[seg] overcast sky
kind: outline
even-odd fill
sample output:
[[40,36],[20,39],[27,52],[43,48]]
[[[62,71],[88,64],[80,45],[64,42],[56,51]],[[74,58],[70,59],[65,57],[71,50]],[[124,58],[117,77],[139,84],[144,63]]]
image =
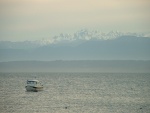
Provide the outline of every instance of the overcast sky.
[[78,30],[85,28],[93,30],[97,29],[101,31],[107,32],[111,30],[117,30],[125,32],[150,32],[150,0],[0,0],[0,40],[20,41],[29,40],[38,40],[44,38],[49,38],[57,34],[62,33],[72,33]]

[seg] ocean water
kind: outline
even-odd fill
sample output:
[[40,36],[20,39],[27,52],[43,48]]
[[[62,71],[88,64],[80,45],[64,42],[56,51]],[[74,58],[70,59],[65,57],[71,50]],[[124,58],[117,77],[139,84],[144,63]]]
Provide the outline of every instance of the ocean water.
[[[0,73],[0,113],[150,113],[150,73]],[[26,80],[29,79],[34,79],[35,77],[42,82],[44,86],[44,90],[39,92],[28,92],[25,90]]]

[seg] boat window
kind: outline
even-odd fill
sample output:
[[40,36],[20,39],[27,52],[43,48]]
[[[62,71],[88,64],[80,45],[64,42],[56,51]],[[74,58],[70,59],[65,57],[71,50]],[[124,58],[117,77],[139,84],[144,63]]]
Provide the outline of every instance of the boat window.
[[37,82],[35,81],[27,81],[27,84],[37,84]]

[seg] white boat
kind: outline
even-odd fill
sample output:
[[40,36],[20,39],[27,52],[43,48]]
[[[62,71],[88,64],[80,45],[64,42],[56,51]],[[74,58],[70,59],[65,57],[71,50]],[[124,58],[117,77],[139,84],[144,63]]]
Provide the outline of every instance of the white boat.
[[43,85],[41,85],[41,83],[37,80],[27,80],[27,85],[25,87],[27,91],[35,91],[35,92],[43,90]]

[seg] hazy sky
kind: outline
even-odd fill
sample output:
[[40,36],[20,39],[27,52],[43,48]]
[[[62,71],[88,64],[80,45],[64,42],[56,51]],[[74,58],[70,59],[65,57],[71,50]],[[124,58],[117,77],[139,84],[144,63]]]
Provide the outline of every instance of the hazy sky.
[[97,29],[102,31],[107,32],[111,30],[117,30],[125,32],[150,32],[150,0],[0,0],[0,40],[22,41],[25,40],[38,40],[44,38],[49,38],[57,34],[62,33],[72,33],[84,28],[91,29]]

